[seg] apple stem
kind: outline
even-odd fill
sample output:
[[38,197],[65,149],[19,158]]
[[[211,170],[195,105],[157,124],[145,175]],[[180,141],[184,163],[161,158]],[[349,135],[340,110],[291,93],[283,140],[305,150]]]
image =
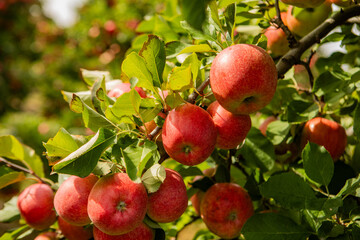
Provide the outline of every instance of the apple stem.
[[30,174],[34,176],[38,181],[42,183],[47,183],[39,177],[34,171],[23,167],[19,165],[13,163],[9,161],[2,157],[0,157],[0,162],[4,162],[6,165],[6,166],[15,170],[19,170]]

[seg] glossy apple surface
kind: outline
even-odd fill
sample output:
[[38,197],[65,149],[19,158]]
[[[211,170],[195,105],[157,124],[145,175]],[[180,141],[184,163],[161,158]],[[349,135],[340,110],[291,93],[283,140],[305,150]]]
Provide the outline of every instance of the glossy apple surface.
[[187,103],[177,107],[171,111],[169,113],[165,120],[162,131],[162,139],[165,150],[171,158],[185,165],[195,165],[201,163],[209,157],[215,148],[217,133],[214,123],[208,112],[198,106]]
[[[117,85],[112,89],[108,92],[108,96],[117,98],[121,96],[123,94],[131,91],[131,84],[129,83],[121,83]],[[146,92],[141,88],[137,87],[135,87],[135,89],[139,94],[142,98],[147,98]]]
[[244,224],[254,213],[252,202],[249,195],[243,188],[236,184],[232,183],[217,183],[210,187],[206,192],[201,203],[201,216],[204,222],[210,231],[224,239],[232,239],[240,235],[240,232]]
[[231,149],[235,148],[244,141],[245,138],[251,127],[251,120],[249,115],[236,115],[230,112],[225,109],[216,101],[209,105],[207,110],[212,117],[216,128],[218,133],[216,147],[223,149]]
[[155,238],[155,231],[147,226],[146,224],[142,223],[139,226],[130,232],[122,235],[109,235],[100,231],[98,228],[94,227],[94,232],[93,230],[94,238],[96,240],[154,240]]
[[59,216],[61,217],[69,223],[74,225],[83,226],[91,223],[90,219],[87,212],[88,197],[92,188],[98,179],[98,177],[91,173],[88,177],[82,178],[75,176],[70,177],[61,184],[58,190],[55,195],[54,202],[55,209]]
[[210,70],[210,84],[215,97],[222,107],[235,114],[249,114],[258,111],[267,105],[271,100],[275,94],[277,83],[277,72],[275,64],[273,60],[267,52],[258,46],[247,44],[237,44],[223,50],[215,57]]
[[136,183],[131,180],[126,173],[116,173],[114,174],[107,175],[99,179],[92,189],[88,199],[88,214],[94,225],[102,231],[110,235],[117,235],[124,234],[133,230],[142,222],[145,216],[147,208],[147,193],[145,187],[140,183]]
[[147,213],[150,218],[157,222],[166,223],[174,221],[178,219],[185,211],[188,205],[188,201],[185,184],[180,174],[173,170],[166,168],[166,177],[164,181],[156,192],[149,195],[148,202]]
[[325,149],[329,152],[333,159],[333,160],[337,160],[341,156],[345,150],[347,143],[347,138],[345,130],[340,124],[334,121],[319,117],[317,117],[310,120],[305,124],[302,135],[302,146],[305,146],[308,141],[312,142],[325,147]]
[[324,3],[324,0],[280,0],[284,3],[290,5],[296,6],[302,8],[313,8],[318,6]]
[[92,228],[89,224],[89,226],[76,226],[69,223],[60,217],[58,219],[59,230],[60,228],[61,233],[65,236],[67,240],[88,240],[92,238],[93,237]]
[[30,186],[25,189],[19,196],[17,202],[17,206],[20,212],[22,217],[24,218],[28,225],[35,229],[40,230],[46,229],[56,221],[56,215],[53,202],[54,198],[54,194],[50,186],[46,184],[41,183],[37,183]]

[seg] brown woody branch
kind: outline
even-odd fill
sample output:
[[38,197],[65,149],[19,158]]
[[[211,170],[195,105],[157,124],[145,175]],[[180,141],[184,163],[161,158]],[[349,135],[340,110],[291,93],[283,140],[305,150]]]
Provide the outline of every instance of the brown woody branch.
[[284,75],[292,66],[301,62],[301,55],[315,43],[319,43],[321,39],[325,37],[328,33],[336,27],[345,23],[349,19],[360,15],[360,5],[356,5],[345,9],[324,21],[324,22],[311,32],[300,40],[299,39],[298,45],[287,52],[279,61],[276,66],[277,68],[279,78],[283,78]]

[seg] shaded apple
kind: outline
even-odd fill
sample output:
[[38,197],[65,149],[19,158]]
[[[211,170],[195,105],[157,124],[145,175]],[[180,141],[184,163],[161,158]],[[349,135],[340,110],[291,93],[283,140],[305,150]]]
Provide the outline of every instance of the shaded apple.
[[165,120],[162,131],[162,139],[165,150],[171,158],[185,165],[195,165],[201,163],[209,157],[215,148],[217,133],[214,123],[208,112],[198,106],[187,103],[181,105],[170,111]]
[[25,189],[19,196],[17,202],[17,206],[20,212],[22,217],[24,218],[28,225],[35,229],[40,230],[46,229],[53,224],[56,220],[56,215],[53,202],[54,198],[54,194],[50,186],[46,184],[42,183],[38,183],[30,186]]
[[308,141],[312,142],[325,147],[325,148],[330,154],[334,161],[335,161],[342,155],[345,150],[347,143],[347,136],[344,128],[337,122],[320,117],[317,117],[307,121],[303,129],[301,143],[302,147],[304,147]]
[[177,220],[185,211],[188,205],[188,201],[185,184],[180,174],[174,170],[166,168],[166,177],[164,181],[156,192],[149,195],[147,209],[147,215],[156,222],[165,223],[171,222]]
[[63,218],[59,217],[58,220],[59,229],[60,229],[62,234],[69,240],[88,240],[92,238],[93,236],[92,230],[92,226],[89,225],[85,226],[76,226],[69,223],[64,220]]
[[211,115],[218,133],[216,147],[223,149],[231,149],[235,148],[244,141],[245,138],[251,127],[251,120],[249,115],[236,115],[230,112],[225,109],[216,101],[209,105],[207,110]]
[[136,183],[131,180],[126,173],[115,173],[100,178],[94,186],[90,193],[88,201],[88,214],[94,225],[102,231],[110,235],[117,235],[124,234],[133,230],[142,222],[145,216],[147,208],[147,193],[145,187],[140,183]]
[[[303,65],[294,65],[294,77],[297,83],[299,90],[309,90],[311,89],[311,85],[309,75],[306,69]],[[319,75],[319,72],[317,68],[316,67],[316,63],[319,57],[318,54],[315,53],[312,57],[309,63],[309,66],[312,74],[315,80]],[[304,59],[305,62],[308,60]]]
[[105,233],[100,231],[98,228],[94,227],[93,233],[94,237],[95,240],[154,240],[155,238],[155,231],[142,222],[139,226],[130,232],[122,235],[109,235]]
[[[131,84],[129,83],[121,83],[119,84],[118,84],[112,89],[108,92],[108,96],[117,98],[121,96],[123,94],[131,91]],[[139,94],[141,98],[147,98],[146,92],[141,88],[139,87],[135,87],[135,89]]]
[[296,6],[302,8],[313,8],[318,6],[324,3],[325,0],[280,0],[284,3],[290,5]]
[[69,223],[73,225],[83,226],[91,223],[90,219],[87,212],[88,197],[92,188],[99,178],[93,174],[91,174],[85,178],[81,178],[77,176],[72,176],[70,177],[62,183],[55,195],[54,202],[55,209],[59,216],[65,220]]
[[106,32],[110,35],[112,35],[116,34],[117,30],[117,26],[116,23],[112,20],[107,20],[104,25],[104,28]]
[[[267,47],[268,51],[274,55],[275,57],[284,55],[285,54],[290,50],[289,43],[287,39],[287,37],[284,31],[280,28],[278,28],[274,26],[270,26],[265,30],[264,34],[267,38]],[[286,12],[282,12],[281,14],[281,18],[285,25],[286,25]]]
[[277,83],[277,72],[275,64],[273,60],[265,50],[257,46],[248,44],[237,44],[223,50],[215,57],[210,70],[210,84],[214,95],[219,104],[227,110],[235,114],[249,114],[258,111],[267,105],[271,100],[275,94]]
[[34,240],[56,240],[57,238],[57,233],[55,232],[46,232],[42,233],[35,237]]
[[232,239],[240,235],[242,227],[247,220],[249,218],[253,215],[254,211],[252,202],[247,192],[239,185],[232,183],[217,183],[210,187],[206,192],[201,203],[201,216],[204,222],[210,231],[224,239]]

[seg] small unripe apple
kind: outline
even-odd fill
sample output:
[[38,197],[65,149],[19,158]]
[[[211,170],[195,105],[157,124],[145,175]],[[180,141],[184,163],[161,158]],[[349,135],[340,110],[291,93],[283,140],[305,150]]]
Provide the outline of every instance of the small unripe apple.
[[17,206],[20,212],[22,217],[24,218],[28,225],[35,229],[40,230],[46,229],[53,224],[56,220],[56,214],[54,210],[54,206],[53,202],[54,198],[54,194],[50,186],[46,184],[42,183],[38,183],[30,186],[25,189],[19,196],[17,202]]
[[185,184],[180,174],[173,170],[166,168],[166,177],[164,181],[156,192],[149,195],[147,209],[147,213],[150,218],[157,222],[166,223],[174,221],[178,219],[185,211],[188,205],[188,201]]
[[272,99],[275,93],[277,84],[277,72],[275,64],[273,60],[265,50],[255,45],[245,44],[238,44],[229,47],[223,50],[215,57],[210,70],[210,84],[214,95],[219,104],[227,110],[235,114],[249,114],[258,111],[267,105]]
[[209,105],[207,110],[212,117],[216,128],[218,133],[216,147],[223,149],[231,149],[235,148],[244,141],[245,138],[251,127],[251,120],[249,115],[236,115],[230,112],[225,109],[216,101]]
[[338,123],[334,121],[319,117],[317,117],[308,121],[305,125],[303,129],[301,145],[305,146],[308,141],[312,142],[325,147],[325,149],[329,152],[335,162],[342,154],[345,150],[347,143],[347,136],[344,128]]
[[73,225],[83,226],[91,223],[90,219],[87,212],[88,197],[92,188],[98,179],[98,177],[93,174],[91,174],[85,178],[81,178],[77,176],[72,176],[70,177],[62,183],[55,195],[54,202],[55,209],[59,216],[61,217],[69,223]]
[[243,225],[254,213],[252,202],[247,192],[239,185],[232,183],[216,183],[207,190],[201,203],[201,216],[204,222],[210,231],[224,239],[232,239],[239,236]]
[[95,240],[154,240],[155,238],[155,231],[142,222],[139,226],[130,232],[122,235],[109,235],[105,233],[100,231],[98,228],[94,227],[94,232],[93,230]]
[[37,237],[36,236],[34,240],[55,240],[57,239],[57,235],[56,232],[47,232],[39,234]]
[[67,240],[88,240],[92,238],[93,236],[92,230],[92,226],[88,225],[89,226],[76,226],[69,223],[60,217],[58,219],[59,230],[60,228],[61,233],[65,236]]
[[[108,96],[117,98],[121,96],[123,94],[131,91],[131,84],[129,83],[121,83],[117,85],[112,89],[108,92]],[[135,89],[139,94],[141,98],[147,98],[146,92],[141,88],[137,87],[135,87]]]
[[185,165],[195,165],[201,163],[209,157],[215,148],[217,133],[214,123],[209,113],[197,106],[192,104],[187,103],[177,107],[171,111],[169,113],[165,120],[162,131],[162,139],[165,150],[171,158]]
[[318,6],[324,3],[325,0],[280,0],[284,3],[290,5],[296,6],[302,8],[313,8]]
[[92,189],[88,199],[88,214],[94,225],[102,231],[110,235],[117,235],[124,234],[131,231],[141,224],[145,216],[147,208],[147,201],[148,199],[146,190],[143,184],[133,182],[126,173],[116,173],[114,174],[107,175],[99,179]]

